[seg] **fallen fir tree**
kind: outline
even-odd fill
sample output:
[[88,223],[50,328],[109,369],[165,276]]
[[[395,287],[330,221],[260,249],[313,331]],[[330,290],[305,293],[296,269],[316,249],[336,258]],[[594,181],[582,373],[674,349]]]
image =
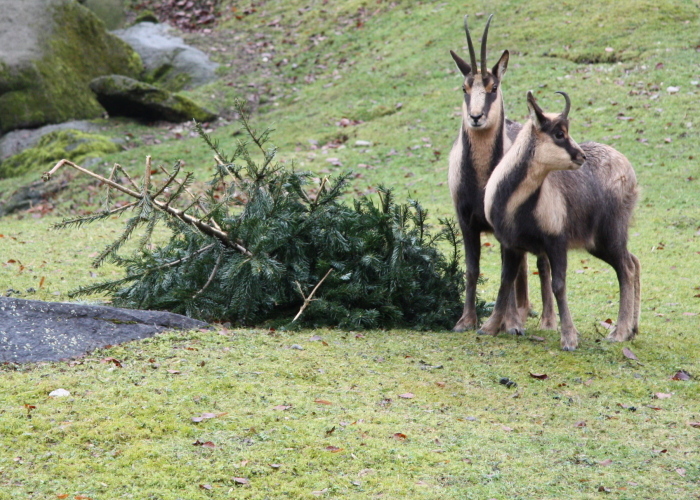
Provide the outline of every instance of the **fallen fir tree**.
[[[346,329],[405,327],[424,329],[450,328],[461,313],[464,278],[458,250],[461,239],[452,220],[440,220],[440,229],[434,230],[427,224],[427,213],[416,200],[397,205],[390,189],[379,188],[376,198],[363,197],[344,204],[341,198],[351,179],[350,173],[314,182],[312,174],[287,168],[275,161],[277,149],[267,146],[270,130],[259,133],[251,127],[249,119],[240,105],[241,123],[250,140],[238,142],[234,155],[227,157],[199,125],[197,130],[215,154],[216,169],[205,193],[195,194],[191,191],[192,174],[180,172],[180,161],[169,171],[161,167],[168,178],[156,186],[151,180],[152,164],[149,156],[140,184],[116,164],[108,179],[64,159],[43,176],[48,179],[61,167],[70,166],[107,184],[107,199],[103,211],[60,222],[56,227],[78,226],[131,211],[123,232],[92,263],[96,268],[109,259],[125,270],[125,277],[80,288],[71,292],[72,297],[107,292],[115,306],[144,309],[167,310],[202,320],[228,322],[237,325],[273,324],[277,325],[336,326]],[[143,230],[136,253],[121,256],[119,250],[138,228]],[[158,223],[165,223],[172,233],[166,244],[156,246],[151,238]],[[110,203],[111,190],[117,190],[134,199],[131,203],[117,207]],[[252,145],[262,156],[257,162],[249,150]],[[441,241],[449,250],[447,257],[437,249]]]

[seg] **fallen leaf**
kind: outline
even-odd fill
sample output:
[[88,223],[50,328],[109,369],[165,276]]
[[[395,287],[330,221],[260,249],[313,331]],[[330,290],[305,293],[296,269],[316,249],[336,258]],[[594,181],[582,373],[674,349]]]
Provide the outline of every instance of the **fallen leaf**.
[[325,405],[332,405],[333,403],[329,401],[321,399],[315,399],[314,402],[318,404]]
[[625,346],[622,350],[623,355],[627,358],[633,360],[638,360],[637,356],[628,348],[626,347]]
[[612,459],[606,459],[600,462],[599,461],[599,465],[603,466],[607,466],[613,463]]
[[446,384],[445,382],[438,382],[440,381],[434,383],[439,387],[443,388],[447,385]]
[[278,405],[274,407],[273,406],[273,410],[280,411],[284,411],[289,409],[292,408],[292,405]]
[[662,410],[662,408],[657,406],[649,405],[645,405],[649,408],[653,410],[660,411],[658,410]]
[[687,381],[691,379],[691,375],[687,372],[684,370],[678,370],[671,378],[672,380],[685,381]]
[[211,485],[207,484],[201,484],[199,485],[200,489],[211,490],[213,489]]
[[504,431],[509,432],[513,431],[513,428],[512,428],[508,426],[503,425],[501,426]]
[[178,374],[182,373],[178,370],[174,370],[170,369],[166,371],[169,373],[174,374]]
[[529,373],[531,377],[540,380],[545,380],[548,378],[549,378],[547,374],[538,374],[530,372],[531,373]]
[[323,490],[313,491],[312,492],[313,495],[320,496],[327,492],[328,490],[328,488],[324,488]]
[[56,498],[60,499],[64,499],[68,497],[70,495],[66,494],[61,494],[56,496],[58,497]]
[[582,428],[587,426],[587,425],[585,421],[580,421],[576,423],[575,426],[576,427]]
[[330,445],[325,448],[326,450],[331,452],[333,453],[337,453],[343,450],[343,448],[341,448],[334,446]]
[[239,477],[234,477],[233,480],[234,483],[240,485],[245,485],[249,484],[249,480],[245,478]]
[[546,339],[542,337],[536,336],[532,335],[534,336],[529,336],[530,340],[540,342],[544,342]]
[[406,440],[407,438],[407,436],[405,434],[401,433],[395,433],[392,437],[397,440],[402,441]]
[[664,399],[671,398],[672,396],[672,394],[668,393],[655,393],[654,396],[657,399]]
[[408,393],[400,394],[398,397],[405,399],[411,399],[415,397],[413,393],[407,392]]
[[201,422],[204,420],[215,418],[221,416],[226,415],[226,413],[217,413],[219,414],[211,413],[202,413],[200,416],[194,417],[193,416],[191,420],[196,423]]
[[111,357],[107,357],[109,358],[105,358],[100,361],[102,363],[112,363],[116,366],[120,368],[122,368],[122,365],[120,361],[115,358]]
[[278,469],[281,468],[281,464],[269,464],[270,467],[274,469]]
[[686,473],[686,469],[682,468],[676,468],[675,470],[680,476],[685,477]]
[[309,341],[321,341],[322,339],[322,337],[318,335],[315,335],[311,337],[310,336]]
[[332,435],[336,428],[334,425],[333,427],[325,431],[326,438],[327,437],[331,435]]
[[688,425],[695,428],[700,428],[700,422],[688,422]]
[[611,491],[611,489],[602,485],[598,487],[598,491],[601,492],[610,493]]

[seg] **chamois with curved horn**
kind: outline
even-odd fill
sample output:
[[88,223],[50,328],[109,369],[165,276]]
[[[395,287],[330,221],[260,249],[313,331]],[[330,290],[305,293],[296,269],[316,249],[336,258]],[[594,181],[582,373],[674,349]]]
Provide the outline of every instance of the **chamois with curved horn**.
[[[506,71],[510,53],[506,49],[490,72],[487,67],[486,56],[488,31],[493,15],[488,18],[481,42],[481,66],[479,71],[466,16],[464,23],[470,58],[469,64],[454,52],[450,51],[451,55],[464,78],[463,85],[462,124],[449,156],[449,186],[463,237],[467,270],[466,281],[466,297],[462,316],[454,327],[455,332],[478,327],[475,302],[477,281],[480,273],[481,232],[493,232],[484,214],[484,190],[491,173],[518,134],[520,125],[505,118],[503,97],[500,86]],[[516,284],[516,290],[509,306],[513,315],[526,316],[530,310],[527,285],[527,262],[524,257]],[[556,318],[551,297],[549,282],[548,267],[544,266],[540,276],[543,288],[543,313],[540,327],[547,329],[556,329]],[[510,329],[513,325],[505,324]]]
[[544,113],[537,103],[532,93],[528,91],[527,100],[530,116],[510,150],[505,154],[488,181],[485,192],[485,212],[503,249],[502,280],[493,314],[482,326],[480,333],[497,335],[507,310],[507,302],[523,256],[525,252],[546,256],[551,267],[553,291],[557,302],[561,324],[561,348],[574,351],[578,344],[578,333],[572,321],[566,296],[567,249],[584,247],[589,253],[611,265],[617,274],[620,292],[620,302],[617,323],[607,338],[614,341],[630,340],[638,333],[639,325],[641,285],[639,260],[627,249],[628,229],[638,194],[636,175],[628,159],[610,146],[587,141],[579,146],[569,135],[569,111],[571,106],[569,96],[562,92],[566,102],[564,111],[560,115]]

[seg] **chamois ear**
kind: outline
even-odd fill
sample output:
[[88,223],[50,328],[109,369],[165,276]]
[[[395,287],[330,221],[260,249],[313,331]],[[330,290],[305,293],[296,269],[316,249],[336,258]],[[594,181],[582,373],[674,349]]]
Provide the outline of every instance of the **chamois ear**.
[[509,51],[505,50],[499,60],[496,64],[491,71],[493,75],[495,75],[498,80],[501,81],[506,72],[509,59]]
[[455,51],[450,50],[450,53],[456,64],[463,75],[466,76],[472,72],[471,66],[454,52]]
[[530,118],[539,131],[547,120],[542,109],[538,105],[531,91],[527,91],[527,102]]

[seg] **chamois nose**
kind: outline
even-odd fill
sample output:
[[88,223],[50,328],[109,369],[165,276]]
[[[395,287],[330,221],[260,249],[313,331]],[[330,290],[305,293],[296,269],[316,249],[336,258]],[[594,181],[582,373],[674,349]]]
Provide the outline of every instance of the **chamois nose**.
[[586,159],[586,155],[582,152],[580,153],[578,153],[575,160],[574,160],[577,165],[583,165]]
[[476,123],[484,116],[483,113],[479,113],[478,115],[470,114],[470,117],[474,123]]

